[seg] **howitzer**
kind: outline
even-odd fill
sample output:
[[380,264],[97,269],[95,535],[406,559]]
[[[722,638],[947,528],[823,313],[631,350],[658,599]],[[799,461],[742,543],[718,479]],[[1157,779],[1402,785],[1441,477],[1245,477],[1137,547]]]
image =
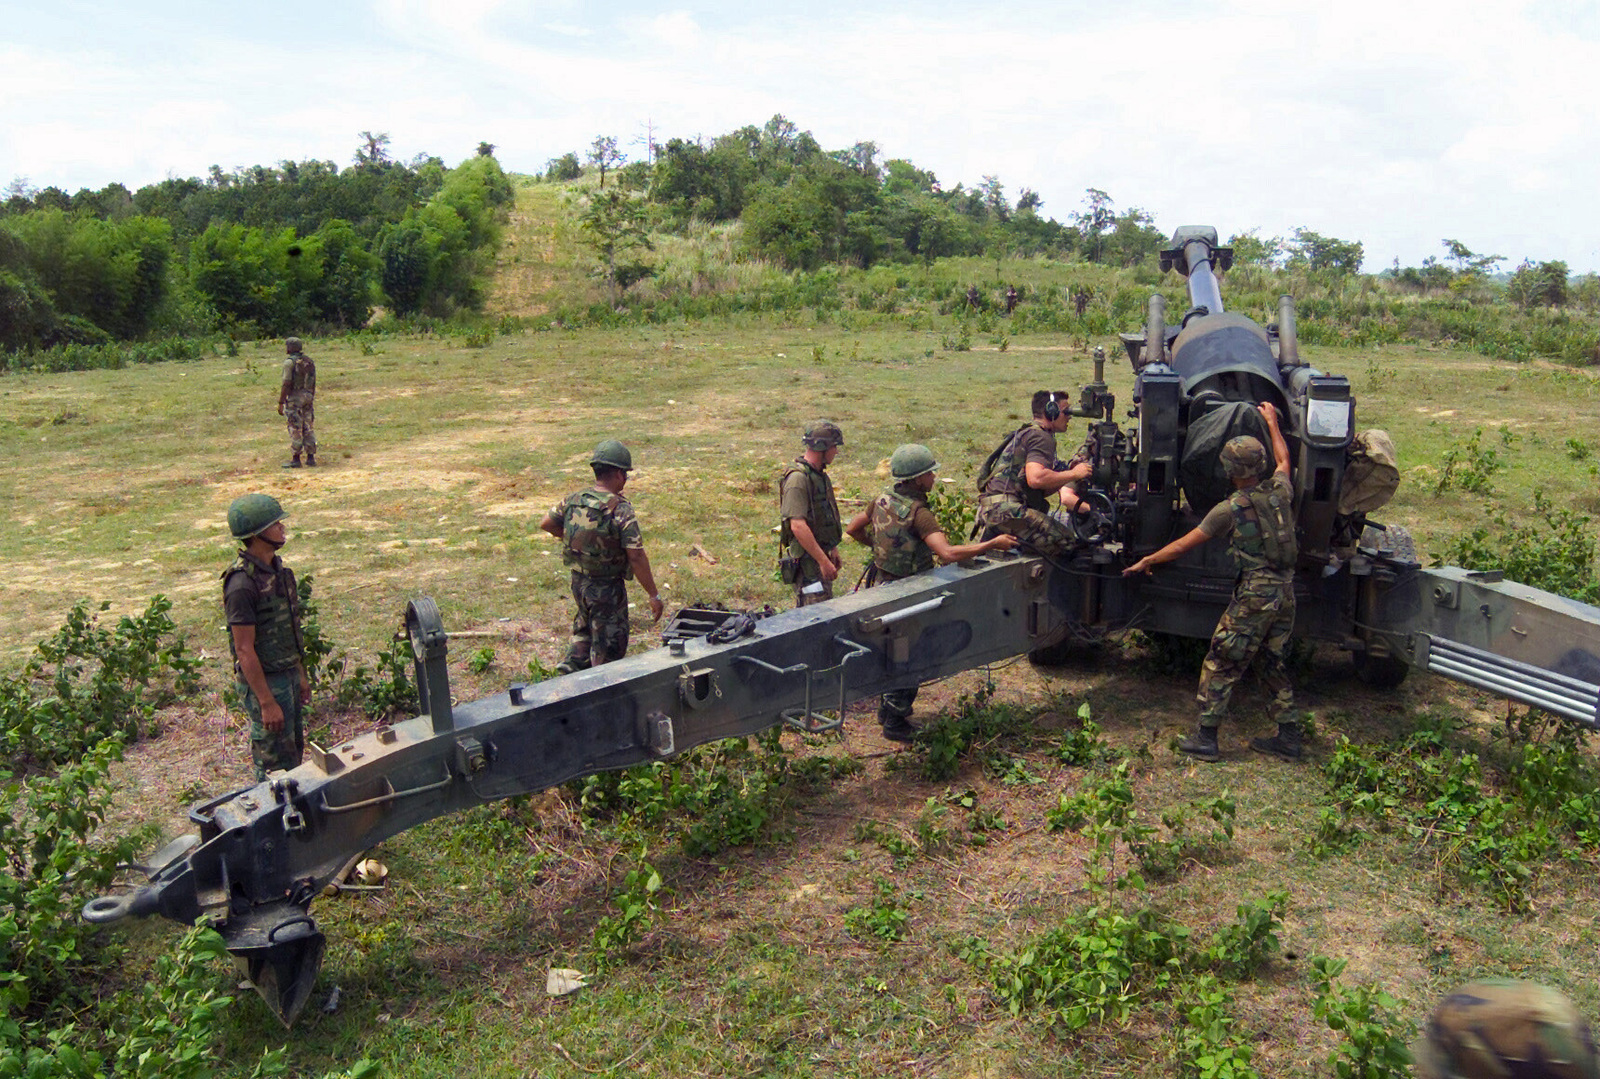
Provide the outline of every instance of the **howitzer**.
[[310,998],[326,943],[310,912],[312,900],[361,851],[425,821],[483,803],[544,789],[583,775],[669,758],[697,745],[785,724],[813,732],[836,728],[856,700],[1073,641],[1095,641],[1130,627],[1194,638],[1209,637],[1230,596],[1237,573],[1225,553],[1201,547],[1149,577],[1123,578],[1122,568],[1188,530],[1229,489],[1215,450],[1235,433],[1258,433],[1256,403],[1278,405],[1291,449],[1301,560],[1296,572],[1297,634],[1348,650],[1365,680],[1394,685],[1414,665],[1527,703],[1600,730],[1600,609],[1476,572],[1420,567],[1406,533],[1365,519],[1378,500],[1347,497],[1355,405],[1346,379],[1317,372],[1298,356],[1292,300],[1280,300],[1277,325],[1267,328],[1223,310],[1218,275],[1231,258],[1210,228],[1184,228],[1161,259],[1187,277],[1191,309],[1169,327],[1162,297],[1152,297],[1142,331],[1121,338],[1138,375],[1128,430],[1118,423],[1101,356],[1074,412],[1089,418],[1090,497],[1099,511],[1065,558],[1010,554],[951,566],[711,634],[715,615],[680,618],[668,645],[589,670],[453,707],[445,662],[449,640],[434,602],[417,598],[406,610],[422,714],[325,749],[313,745],[303,765],[190,810],[198,831],[152,858],[145,882],[84,907],[90,922],[158,914],[183,924],[209,918],[279,1019],[291,1024]]

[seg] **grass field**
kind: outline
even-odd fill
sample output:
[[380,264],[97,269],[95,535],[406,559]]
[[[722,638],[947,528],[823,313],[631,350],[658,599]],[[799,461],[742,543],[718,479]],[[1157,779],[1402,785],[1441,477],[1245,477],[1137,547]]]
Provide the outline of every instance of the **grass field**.
[[[1379,745],[1412,733],[1427,712],[1465,720],[1451,751],[1503,762],[1500,700],[1423,676],[1385,694],[1360,686],[1338,653],[1317,653],[1296,679],[1318,735],[1300,767],[1250,757],[1243,744],[1261,726],[1259,695],[1247,690],[1224,734],[1225,764],[1195,767],[1167,749],[1192,720],[1193,679],[1132,648],[1108,648],[1068,668],[979,671],[924,692],[917,720],[969,711],[988,681],[1015,724],[971,749],[954,777],[930,781],[860,713],[842,740],[785,741],[793,760],[823,759],[790,786],[762,840],[699,858],[682,853],[670,829],[632,831],[580,815],[570,792],[431,823],[378,851],[392,871],[386,892],[318,902],[331,941],[321,991],[341,987],[338,1012],[311,1012],[288,1038],[249,995],[227,1015],[226,1051],[244,1075],[262,1047],[289,1043],[295,1070],[312,1075],[366,1054],[395,1076],[768,1075],[1153,1076],[1174,1074],[1179,999],[1157,993],[1121,1018],[1069,1032],[1045,1010],[1010,1014],[964,948],[1018,949],[1094,902],[1090,839],[1046,824],[1061,798],[1096,788],[1108,769],[1062,764],[1059,749],[1086,702],[1109,747],[1131,753],[1130,790],[1144,820],[1226,793],[1237,803],[1236,836],[1137,893],[1098,896],[1103,903],[1160,910],[1199,935],[1233,919],[1237,905],[1285,889],[1281,952],[1232,990],[1233,1037],[1254,1049],[1261,1075],[1312,1075],[1339,1039],[1313,1016],[1311,955],[1348,959],[1345,981],[1385,988],[1413,1021],[1442,990],[1477,973],[1509,973],[1558,983],[1592,1015],[1600,1011],[1600,911],[1594,850],[1579,844],[1535,873],[1517,910],[1451,874],[1451,844],[1391,818],[1349,846],[1313,853],[1338,737]],[[450,337],[387,337],[308,343],[319,364],[319,469],[281,470],[287,443],[274,407],[280,349],[268,342],[198,363],[0,380],[0,607],[6,614],[0,661],[14,668],[80,597],[132,614],[164,592],[183,631],[211,657],[203,696],[164,715],[164,733],[129,753],[119,825],[150,817],[180,826],[182,803],[244,782],[248,748],[220,702],[227,662],[217,577],[231,556],[224,511],[238,493],[266,490],[290,509],[287,562],[314,577],[324,631],[337,645],[368,657],[392,635],[410,596],[433,595],[453,633],[451,680],[464,700],[485,695],[560,657],[569,616],[565,570],[537,518],[587,478],[587,454],[601,437],[623,438],[640,467],[628,485],[670,610],[692,600],[784,605],[786,589],[773,579],[775,480],[808,418],[832,416],[847,436],[833,474],[843,499],[876,494],[895,444],[924,441],[962,484],[1039,386],[1074,389],[1091,375],[1084,341],[1034,335],[947,351],[942,328],[843,330],[833,320],[747,318],[661,329],[514,332],[477,349]],[[1411,527],[1423,552],[1441,549],[1493,504],[1525,518],[1540,488],[1560,507],[1595,513],[1600,385],[1590,373],[1415,348],[1307,351],[1313,365],[1352,378],[1359,422],[1394,434],[1406,479],[1383,520]],[[664,885],[645,931],[604,963],[592,944],[643,844]],[[1489,494],[1433,493],[1445,454],[1477,432],[1500,459]],[[175,937],[165,923],[136,926],[130,975]],[[567,999],[544,994],[547,968],[589,970],[595,984]],[[531,312],[548,285],[536,272],[513,299]],[[1110,372],[1123,403],[1132,385],[1124,362]],[[874,934],[901,910],[903,941]],[[493,649],[485,671],[468,670],[470,654]],[[654,643],[640,615],[635,647]]]

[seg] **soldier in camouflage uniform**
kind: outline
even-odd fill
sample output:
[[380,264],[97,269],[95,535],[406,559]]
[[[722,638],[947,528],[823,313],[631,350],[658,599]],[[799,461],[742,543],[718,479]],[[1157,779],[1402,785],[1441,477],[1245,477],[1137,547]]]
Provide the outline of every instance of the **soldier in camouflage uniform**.
[[834,422],[823,419],[806,424],[802,436],[804,452],[787,466],[779,482],[781,555],[780,572],[783,580],[794,585],[797,608],[832,599],[834,582],[842,564],[837,548],[842,538],[841,518],[831,481],[825,472],[843,445],[842,432]]
[[247,494],[233,501],[228,512],[229,531],[243,545],[235,562],[222,574],[224,607],[238,688],[250,720],[251,751],[257,782],[265,780],[268,772],[292,769],[301,763],[304,745],[303,712],[309,701],[311,689],[304,662],[297,579],[276,554],[286,540],[283,509],[276,499],[263,494]]
[[[937,559],[941,563],[959,562],[994,550],[1009,551],[1017,545],[1014,537],[1002,534],[980,543],[951,545],[927,504],[927,495],[935,483],[938,464],[929,448],[918,444],[900,445],[891,457],[890,472],[896,483],[849,523],[846,532],[853,539],[872,548],[873,556],[864,582],[867,588],[929,570]],[[901,742],[911,742],[916,730],[909,722],[919,687],[883,693],[878,716],[885,738]]]
[[635,577],[645,590],[654,621],[659,621],[663,608],[633,509],[622,493],[633,466],[628,448],[614,439],[599,443],[591,459],[596,485],[567,497],[544,516],[539,528],[563,541],[563,560],[571,569],[571,588],[576,607],[568,653],[556,670],[568,673],[622,658],[628,648],[629,632],[626,580]]
[[1275,737],[1252,739],[1251,748],[1290,760],[1298,760],[1302,752],[1299,724],[1288,718],[1294,699],[1284,659],[1296,616],[1293,577],[1296,554],[1289,453],[1272,403],[1258,405],[1270,433],[1275,467],[1269,479],[1260,481],[1266,465],[1265,449],[1258,440],[1247,435],[1230,439],[1221,452],[1224,467],[1235,485],[1235,492],[1210,510],[1197,528],[1124,570],[1124,576],[1149,571],[1156,565],[1175,560],[1212,539],[1227,537],[1241,570],[1232,599],[1214,632],[1201,675],[1198,694],[1200,717],[1196,736],[1179,741],[1179,750],[1206,762],[1220,760],[1217,733],[1233,689],[1254,660],[1260,659],[1262,684],[1272,696],[1267,710],[1279,726]]
[[1091,507],[1080,499],[1073,485],[1089,478],[1093,471],[1086,454],[1077,455],[1069,468],[1057,469],[1057,434],[1067,431],[1071,410],[1062,406],[1057,393],[1041,390],[1032,395],[1032,422],[1016,430],[995,451],[978,475],[978,519],[985,537],[1009,533],[1035,552],[1055,557],[1070,551],[1077,541],[1068,524],[1050,515],[1048,495],[1059,492],[1062,507],[1070,513],[1087,513]]
[[1600,1062],[1589,1026],[1566,995],[1536,983],[1495,978],[1465,984],[1444,998],[1435,1009],[1414,1049],[1416,1075],[1421,1079],[1600,1079]]
[[314,398],[316,386],[316,370],[314,360],[304,352],[302,341],[295,336],[286,339],[286,358],[283,365],[278,413],[286,417],[293,458],[283,466],[289,468],[301,468],[301,457],[304,452],[306,466],[315,467],[317,443],[314,431]]

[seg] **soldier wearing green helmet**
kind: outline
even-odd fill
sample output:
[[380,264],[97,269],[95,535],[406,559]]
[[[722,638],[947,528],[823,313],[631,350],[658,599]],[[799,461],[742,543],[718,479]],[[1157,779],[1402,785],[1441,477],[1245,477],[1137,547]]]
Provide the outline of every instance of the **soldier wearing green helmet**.
[[1297,559],[1289,453],[1272,403],[1258,405],[1271,437],[1274,471],[1263,481],[1267,463],[1266,448],[1253,436],[1230,438],[1221,452],[1221,464],[1236,488],[1233,493],[1210,510],[1195,529],[1124,570],[1124,576],[1151,572],[1154,566],[1176,559],[1212,539],[1227,538],[1241,570],[1230,604],[1217,624],[1202,671],[1197,698],[1201,712],[1195,737],[1179,740],[1178,750],[1205,762],[1221,760],[1217,734],[1233,689],[1255,660],[1261,661],[1261,682],[1272,696],[1267,711],[1278,727],[1275,736],[1252,738],[1251,748],[1292,761],[1302,756],[1300,726],[1289,717],[1294,698],[1284,659],[1295,618],[1293,571]]
[[305,666],[298,591],[295,576],[276,553],[286,541],[285,512],[275,497],[253,492],[235,499],[227,512],[230,532],[242,545],[235,562],[222,574],[224,610],[239,691],[251,723],[251,753],[257,781],[265,780],[269,772],[292,769],[300,764],[304,747],[303,713],[312,692]]
[[839,508],[827,469],[843,445],[842,430],[831,420],[819,419],[808,423],[802,431],[803,454],[787,466],[779,482],[780,518],[780,576],[794,586],[797,608],[832,599],[834,583],[842,564],[837,548],[843,536]]
[[[872,559],[863,582],[868,588],[932,569],[936,560],[943,563],[958,562],[996,550],[1009,551],[1017,545],[1016,537],[1004,533],[982,542],[952,545],[926,502],[935,483],[938,464],[929,448],[917,443],[899,446],[890,458],[890,472],[895,484],[850,522],[845,532],[855,541],[872,547]],[[909,721],[919,689],[914,686],[882,694],[878,716],[885,739],[909,743],[916,733]]]
[[283,364],[278,413],[285,416],[291,445],[292,457],[283,467],[300,468],[303,453],[306,466],[315,467],[317,444],[314,428],[314,398],[316,387],[316,367],[311,357],[304,352],[302,340],[297,337],[286,338],[286,357]]
[[1600,1062],[1590,1027],[1570,1000],[1559,991],[1534,983],[1493,977],[1464,985],[1447,995],[1435,1009],[1414,1049],[1415,1073],[1421,1079],[1600,1079]]
[[563,541],[563,560],[571,569],[571,589],[577,607],[568,652],[556,669],[564,674],[623,658],[628,646],[629,632],[626,579],[635,577],[646,592],[653,619],[659,622],[663,609],[632,505],[622,494],[634,464],[629,450],[620,441],[610,439],[599,442],[590,458],[596,485],[567,497],[542,518],[539,528]]

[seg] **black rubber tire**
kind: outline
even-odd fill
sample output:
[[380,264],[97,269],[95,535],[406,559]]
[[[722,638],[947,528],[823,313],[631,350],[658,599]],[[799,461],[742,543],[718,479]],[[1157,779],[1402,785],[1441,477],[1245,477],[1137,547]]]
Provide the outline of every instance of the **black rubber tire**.
[[1352,657],[1352,664],[1358,677],[1364,684],[1377,688],[1391,688],[1399,686],[1406,679],[1411,666],[1399,657],[1393,655],[1373,656],[1363,652],[1353,652]]

